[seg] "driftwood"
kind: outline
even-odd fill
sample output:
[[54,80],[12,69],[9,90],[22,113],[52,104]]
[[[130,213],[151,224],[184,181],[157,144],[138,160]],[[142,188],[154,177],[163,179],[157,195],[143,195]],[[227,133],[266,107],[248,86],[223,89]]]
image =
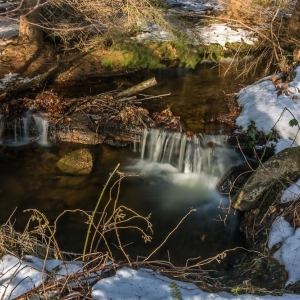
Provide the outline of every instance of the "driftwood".
[[[104,142],[112,145],[123,146],[129,143],[134,139],[136,134],[140,134],[145,127],[147,129],[156,125],[166,127],[172,131],[173,127],[182,129],[180,119],[167,110],[161,113],[156,113],[154,120],[149,114],[148,110],[141,107],[141,101],[165,97],[171,94],[157,95],[153,96],[138,93],[141,91],[156,84],[155,78],[150,79],[123,91],[115,90],[91,96],[76,98],[65,98],[52,91],[45,91],[36,95],[34,99],[26,98],[20,98],[11,100],[11,97],[4,97],[5,101],[1,101],[0,109],[5,113],[6,117],[13,118],[29,110],[46,114],[51,128],[51,132],[50,139],[79,143],[90,144],[100,144]],[[49,70],[49,76],[57,73],[58,69]],[[47,76],[43,76],[44,80],[50,78]]]
[[136,85],[123,91],[118,93],[116,96],[116,98],[122,98],[130,96],[148,88],[157,84],[155,77],[152,78]]
[[[104,93],[94,96],[87,97],[85,100],[80,99],[79,101],[71,106],[65,115],[65,116],[69,116],[70,115],[75,111],[77,107],[89,102],[93,104],[104,101],[101,99],[104,95],[109,94],[113,95],[113,98],[116,99],[121,102],[128,101],[142,101],[147,100],[169,96],[170,94],[171,93],[167,94],[155,96],[150,96],[142,95],[146,97],[142,99],[137,99],[136,96],[132,96],[132,95],[157,84],[155,77],[152,78],[136,85],[125,90],[121,92],[116,93],[113,91],[106,93]],[[101,106],[106,106],[103,102]],[[106,108],[111,108],[112,110],[111,106]],[[115,112],[119,112],[117,109]]]

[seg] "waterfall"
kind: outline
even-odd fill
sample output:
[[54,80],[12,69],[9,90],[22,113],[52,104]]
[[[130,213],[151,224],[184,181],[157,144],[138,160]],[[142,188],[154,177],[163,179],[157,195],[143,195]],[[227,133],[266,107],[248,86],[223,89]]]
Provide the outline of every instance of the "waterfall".
[[29,137],[29,125],[30,117],[28,114],[26,115],[22,118],[23,122],[23,133],[24,139],[28,139]]
[[162,130],[154,129],[150,131],[144,130],[141,143],[141,159],[150,162],[155,162],[163,164],[170,164],[182,173],[195,173],[199,174],[203,173],[215,176],[219,178],[223,176],[226,171],[231,167],[234,159],[236,159],[236,153],[226,145],[226,136],[218,135],[219,136],[209,135],[196,135],[188,136],[185,134],[177,132],[169,132]]
[[22,117],[18,117],[13,119],[9,118],[5,118],[3,114],[0,114],[0,144],[11,146],[19,146],[36,141],[36,139],[40,145],[47,146],[49,145],[48,138],[48,130],[49,124],[47,118],[40,114],[31,114],[30,112],[26,112]]
[[41,115],[34,114],[33,117],[36,124],[38,130],[39,136],[38,142],[40,145],[47,146],[49,145],[48,138],[48,130],[49,124],[47,118]]

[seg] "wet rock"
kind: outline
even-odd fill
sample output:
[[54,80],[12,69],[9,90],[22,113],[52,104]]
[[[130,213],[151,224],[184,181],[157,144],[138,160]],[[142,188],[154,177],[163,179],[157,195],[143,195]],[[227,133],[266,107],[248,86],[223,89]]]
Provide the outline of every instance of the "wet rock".
[[285,183],[289,180],[294,182],[300,175],[300,148],[290,148],[284,150],[270,158],[268,161],[259,166],[239,192],[235,196],[232,202],[232,207],[238,210],[245,211],[257,208],[264,197],[265,193],[271,189],[275,185]]
[[59,157],[56,155],[49,152],[46,152],[41,155],[41,156],[43,160],[50,161],[58,161]]
[[79,127],[74,127],[71,129],[57,130],[54,135],[50,136],[50,140],[60,141],[64,142],[77,143],[91,145],[95,145],[102,144],[105,138],[105,137],[98,134],[94,131],[90,130],[89,128],[81,127],[77,126]]
[[63,172],[68,174],[79,175],[87,175],[91,172],[93,165],[93,158],[91,153],[88,149],[84,148],[77,150],[70,153],[61,158],[56,164],[57,167]]

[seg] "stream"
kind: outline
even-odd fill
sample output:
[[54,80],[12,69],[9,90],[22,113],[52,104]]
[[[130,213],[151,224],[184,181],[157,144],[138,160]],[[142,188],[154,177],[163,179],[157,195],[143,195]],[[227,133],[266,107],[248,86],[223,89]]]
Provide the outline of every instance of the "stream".
[[[44,213],[51,223],[65,210],[81,209],[87,211],[93,211],[102,189],[113,169],[120,163],[120,170],[126,174],[137,174],[122,180],[118,204],[127,206],[143,216],[151,215],[154,232],[151,243],[145,243],[139,231],[131,229],[120,230],[120,237],[127,253],[134,260],[147,256],[162,242],[191,208],[197,209],[189,215],[161,248],[154,254],[153,259],[170,260],[173,264],[184,265],[187,259],[197,257],[204,259],[215,255],[227,249],[244,245],[238,229],[241,217],[238,213],[228,209],[229,200],[227,195],[221,195],[215,188],[218,181],[230,168],[243,162],[241,156],[223,142],[222,138],[227,129],[224,124],[206,123],[208,119],[228,112],[224,99],[224,93],[238,92],[242,84],[248,84],[252,81],[235,80],[235,75],[221,76],[225,68],[216,67],[212,64],[202,64],[194,70],[182,68],[168,68],[155,71],[149,71],[121,78],[105,79],[95,79],[69,87],[55,84],[50,88],[60,93],[79,96],[111,90],[121,85],[125,88],[155,75],[159,84],[144,91],[145,94],[158,95],[171,92],[172,96],[162,99],[154,99],[142,104],[151,112],[159,111],[170,107],[175,115],[179,115],[186,124],[188,129],[203,135],[201,142],[187,138],[185,135],[172,136],[160,131],[150,131],[139,144],[117,149],[107,145],[90,146],[64,143],[26,143],[17,147],[2,140],[0,177],[0,223],[6,222],[16,208],[11,220],[17,230],[23,230],[31,214],[23,211],[27,209],[37,209]],[[86,217],[78,212],[65,214],[58,222],[56,237],[62,251],[82,252],[87,229]],[[70,151],[84,147],[90,149],[94,159],[94,165],[91,173],[81,181],[64,180],[64,175],[55,165],[57,160]],[[110,233],[107,238],[116,259],[125,259],[117,245],[117,238]],[[98,211],[101,211],[109,196],[108,189]],[[100,243],[99,250],[105,251],[104,243]],[[146,225],[142,222],[137,224],[146,230]],[[217,145],[210,148],[206,145]]]

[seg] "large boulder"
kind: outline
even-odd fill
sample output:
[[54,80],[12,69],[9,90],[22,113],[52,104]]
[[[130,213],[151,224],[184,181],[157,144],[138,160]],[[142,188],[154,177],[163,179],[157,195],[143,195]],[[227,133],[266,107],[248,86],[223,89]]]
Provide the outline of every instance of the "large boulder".
[[[295,181],[300,175],[300,147],[288,148],[271,157],[268,161],[259,166],[244,185],[242,189],[236,194],[231,204],[234,209],[245,211],[257,208],[267,192],[276,184],[284,184],[290,181]],[[282,189],[286,187],[283,185]]]
[[56,164],[59,169],[63,172],[68,174],[79,175],[87,175],[91,172],[93,165],[93,158],[91,153],[88,149],[84,148],[77,150],[70,153],[62,157]]

